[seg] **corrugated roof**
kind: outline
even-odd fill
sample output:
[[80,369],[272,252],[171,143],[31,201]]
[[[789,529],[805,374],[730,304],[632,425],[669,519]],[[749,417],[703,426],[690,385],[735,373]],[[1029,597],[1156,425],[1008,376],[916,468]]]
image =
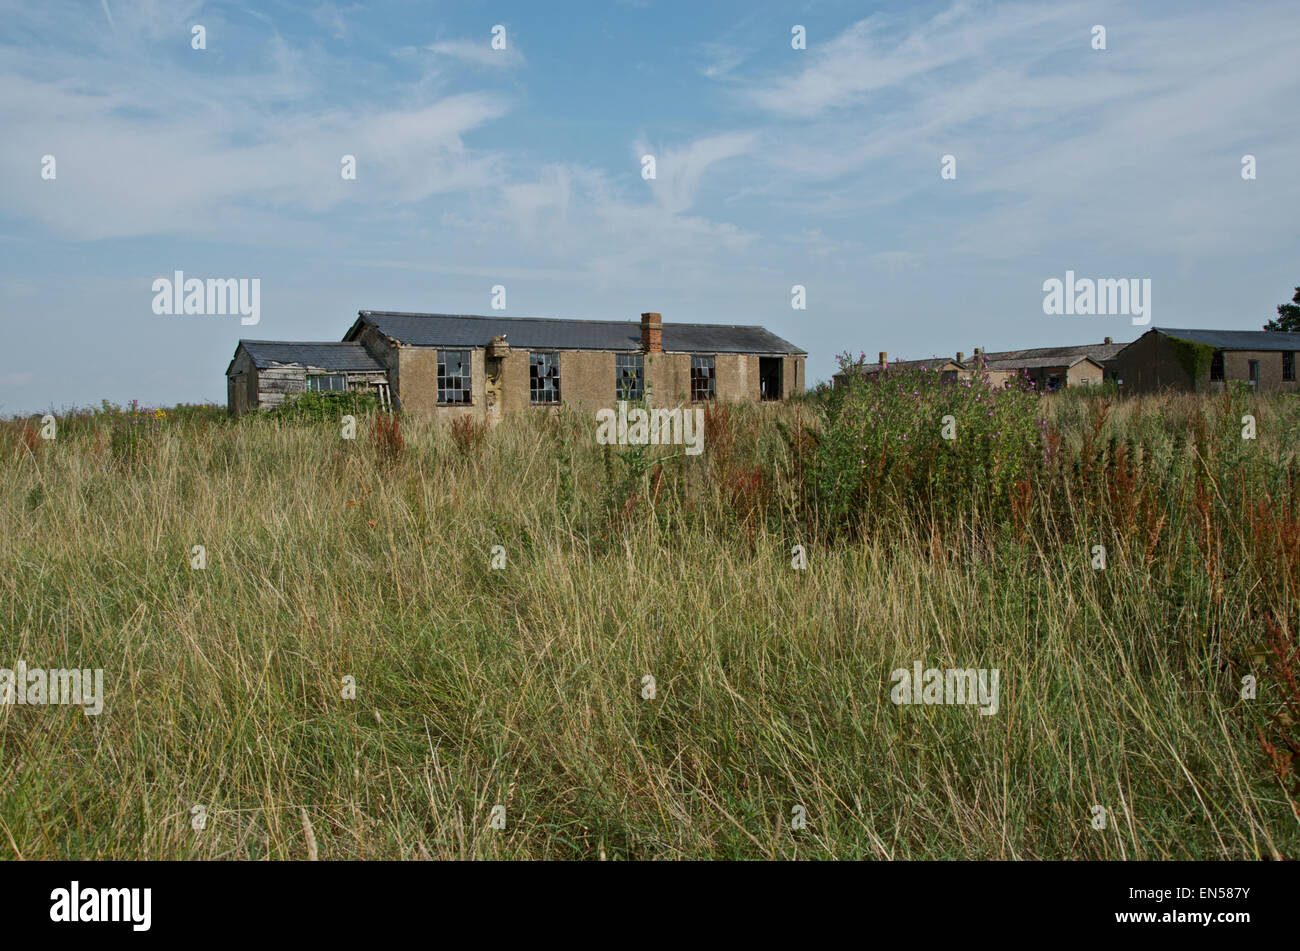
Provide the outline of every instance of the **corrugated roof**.
[[1220,350],[1259,350],[1263,351],[1276,350],[1300,350],[1300,333],[1257,330],[1214,330],[1151,328],[1156,332],[1192,342],[1206,344]]
[[347,342],[297,342],[240,340],[239,344],[249,355],[255,367],[263,369],[275,364],[298,364],[336,371],[382,371],[386,369],[362,344]]
[[[504,333],[510,346],[526,349],[641,351],[640,321],[605,321],[547,318],[513,318],[484,316],[361,311],[358,319],[344,339],[353,340],[363,322],[405,345],[441,347],[485,347],[493,336]],[[758,326],[664,323],[662,327],[662,345],[665,351],[708,353],[806,354],[801,349]]]

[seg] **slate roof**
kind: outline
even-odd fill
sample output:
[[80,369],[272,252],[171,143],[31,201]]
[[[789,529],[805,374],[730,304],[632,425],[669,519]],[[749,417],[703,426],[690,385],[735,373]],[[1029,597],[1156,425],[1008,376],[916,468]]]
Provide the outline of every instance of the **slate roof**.
[[[889,360],[886,369],[890,370],[919,368],[937,370],[948,363],[963,368],[954,358],[937,356],[926,359],[906,360]],[[881,368],[878,363],[864,363],[859,366],[851,367],[849,371],[838,371],[832,376],[840,376],[853,371],[867,374],[879,372]]]
[[[1058,347],[1034,348],[984,353],[984,366],[985,370],[1016,370],[1043,367],[1072,366],[1084,359],[1090,359],[1103,366],[1129,344],[1123,343],[1100,343]],[[959,363],[952,357],[932,357],[928,359],[891,361],[888,366],[892,369],[925,367],[936,368],[949,362],[966,369],[974,369],[978,367],[977,357],[972,354]],[[873,373],[879,370],[878,364],[868,364],[861,368],[864,373]]]
[[1257,330],[1214,330],[1151,328],[1155,332],[1192,342],[1206,344],[1220,350],[1256,350],[1260,351],[1281,350],[1300,350],[1300,333]]
[[[1059,347],[1036,348],[984,353],[985,368],[991,370],[1029,369],[1038,367],[1071,366],[1083,359],[1088,358],[1103,366],[1128,345],[1127,343],[1101,343]],[[976,359],[973,354],[963,365],[974,367]]]
[[249,355],[256,369],[264,369],[276,364],[298,364],[336,371],[384,371],[385,367],[361,344],[346,342],[299,342],[240,340],[239,344]]
[[[405,345],[440,347],[485,347],[493,336],[504,333],[509,346],[527,349],[641,351],[641,329],[639,321],[606,321],[548,318],[521,318],[372,311],[362,311],[344,339],[354,340],[364,324]],[[673,352],[805,355],[803,350],[759,326],[692,324],[664,322],[662,326],[663,350]]]

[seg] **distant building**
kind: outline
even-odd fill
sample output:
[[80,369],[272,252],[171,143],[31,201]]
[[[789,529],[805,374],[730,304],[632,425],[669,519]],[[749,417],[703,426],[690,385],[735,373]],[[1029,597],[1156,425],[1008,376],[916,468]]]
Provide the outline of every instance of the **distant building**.
[[834,383],[838,386],[848,379],[851,373],[869,378],[892,369],[925,368],[939,372],[942,379],[967,379],[977,374],[985,374],[992,385],[1001,385],[1015,378],[1030,380],[1041,391],[1046,392],[1069,386],[1097,385],[1113,377],[1113,360],[1127,345],[1114,343],[1111,337],[1098,344],[987,352],[978,347],[969,359],[963,352],[957,352],[953,358],[933,357],[927,360],[911,360],[889,363],[887,353],[881,351],[877,364],[867,364],[834,374]]
[[1229,382],[1240,381],[1261,392],[1298,392],[1300,388],[1296,372],[1296,356],[1300,348],[1300,333],[1253,330],[1210,330],[1153,328],[1123,349],[1112,363],[1125,392],[1149,392],[1167,389],[1220,393]]
[[233,415],[240,415],[251,410],[276,408],[293,396],[309,390],[328,392],[363,390],[373,392],[384,407],[392,403],[387,370],[365,347],[357,343],[339,342],[306,343],[240,340],[227,370],[228,410]]
[[969,373],[960,361],[961,354],[958,354],[958,360],[938,356],[927,359],[907,360],[890,362],[886,352],[880,352],[878,362],[874,364],[866,363],[854,366],[848,370],[842,370],[832,376],[834,386],[842,385],[855,376],[871,379],[878,374],[910,369],[922,369],[938,372],[942,380],[952,380],[968,377]]
[[983,368],[992,383],[999,383],[1017,377],[1028,378],[1040,392],[1048,392],[1067,387],[1097,385],[1113,377],[1113,361],[1126,345],[1114,343],[1108,336],[1102,343],[993,352],[975,351],[975,355],[967,365],[972,370]]
[[761,327],[701,324],[665,324],[658,313],[642,313],[640,322],[517,318],[361,311],[341,343],[240,341],[227,372],[230,411],[235,414],[279,404],[298,393],[313,390],[370,390],[402,410],[451,417],[498,418],[505,411],[570,404],[594,409],[613,408],[617,401],[647,399],[656,407],[711,401],[781,401],[803,391],[805,352]]

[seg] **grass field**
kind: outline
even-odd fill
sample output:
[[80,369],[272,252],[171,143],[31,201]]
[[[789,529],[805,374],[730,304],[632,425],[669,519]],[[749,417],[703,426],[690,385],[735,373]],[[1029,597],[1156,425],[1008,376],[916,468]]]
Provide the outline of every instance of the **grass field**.
[[[938,416],[950,394],[919,386],[915,404],[879,392],[710,411],[704,453],[596,446],[591,414],[524,414],[483,432],[418,419],[363,416],[351,441],[335,419],[243,418],[189,406],[156,413],[108,410],[60,417],[54,440],[41,439],[38,419],[0,425],[0,665],[104,668],[104,710],[0,704],[0,854],[23,858],[1000,859],[1296,858],[1300,852],[1297,618],[1300,575],[1300,402],[1293,397],[1165,396],[1115,401],[1074,396],[989,396],[988,425],[1027,436],[1018,449],[968,449],[983,397],[945,447]],[[923,666],[1000,670],[1000,708],[891,703],[891,670]],[[876,437],[919,421],[926,434],[892,442]],[[1257,438],[1241,439],[1242,414],[1257,418]],[[1242,699],[1245,676],[1258,678],[1257,698]]]

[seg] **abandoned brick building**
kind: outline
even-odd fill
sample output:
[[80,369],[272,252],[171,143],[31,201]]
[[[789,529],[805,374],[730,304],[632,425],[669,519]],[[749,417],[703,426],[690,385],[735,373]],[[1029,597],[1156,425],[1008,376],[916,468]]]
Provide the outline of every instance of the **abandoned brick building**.
[[1260,392],[1299,392],[1300,388],[1296,368],[1296,357],[1300,347],[1300,333],[1258,330],[1210,330],[1153,328],[1122,350],[1114,360],[1114,371],[1127,392],[1146,392],[1167,389],[1220,393],[1229,382],[1238,381]]
[[882,351],[878,363],[855,366],[834,376],[836,386],[855,376],[870,378],[888,370],[923,366],[950,379],[967,379],[981,373],[995,386],[1017,378],[1029,379],[1040,392],[1112,381],[1126,394],[1170,389],[1215,393],[1235,380],[1260,392],[1300,392],[1296,366],[1300,333],[1254,330],[1213,330],[1152,328],[1132,343],[1115,343],[1109,336],[1100,344],[989,352],[977,348],[969,359],[959,352],[952,358],[946,357],[890,362]]
[[227,370],[229,411],[233,414],[274,407],[304,391],[371,390],[383,404],[444,417],[465,415],[496,419],[505,411],[566,404],[591,410],[613,407],[618,400],[645,400],[655,406],[668,406],[705,401],[782,401],[804,390],[805,352],[759,326],[663,323],[658,313],[642,313],[640,322],[496,317],[361,311],[341,342],[276,342],[241,340]]
[[940,373],[943,379],[967,379],[976,374],[984,375],[992,385],[1002,385],[1014,378],[1028,379],[1040,392],[1050,392],[1064,387],[1095,385],[1112,378],[1113,361],[1126,345],[1106,337],[1102,343],[990,352],[976,347],[970,357],[959,351],[952,357],[933,357],[927,360],[911,360],[890,362],[887,353],[881,351],[878,363],[861,365],[833,375],[836,386],[843,384],[852,373],[870,378],[883,371],[922,367]]

